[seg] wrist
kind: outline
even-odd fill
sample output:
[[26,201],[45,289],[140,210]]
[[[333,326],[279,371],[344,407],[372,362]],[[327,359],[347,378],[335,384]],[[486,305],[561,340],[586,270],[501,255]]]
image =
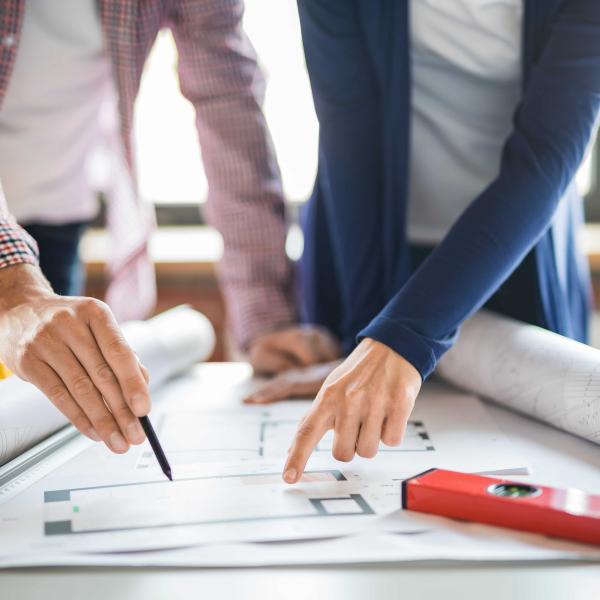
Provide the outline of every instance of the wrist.
[[28,303],[37,298],[42,298],[54,295],[52,288],[38,267],[30,264],[17,264],[0,269],[0,314],[8,311],[18,306]]
[[409,377],[412,383],[413,382],[419,389],[422,383],[422,378],[417,368],[412,363],[390,346],[373,338],[364,337],[358,345],[363,346],[364,350],[369,352],[381,364],[385,364],[386,361],[394,368],[400,372],[402,372],[405,377]]

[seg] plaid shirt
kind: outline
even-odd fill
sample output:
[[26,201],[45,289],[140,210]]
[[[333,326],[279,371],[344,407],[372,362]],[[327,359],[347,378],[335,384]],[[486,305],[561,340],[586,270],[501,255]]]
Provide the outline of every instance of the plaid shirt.
[[[96,0],[118,93],[122,147],[131,174],[134,166],[131,138],[134,106],[145,61],[159,30],[166,26],[172,30],[179,53],[179,74],[181,90],[195,107],[197,128],[209,187],[207,217],[224,237],[224,255],[219,267],[219,278],[226,299],[229,321],[238,344],[244,348],[259,333],[293,321],[296,317],[291,299],[292,271],[284,250],[286,230],[280,178],[271,142],[261,110],[263,83],[252,48],[241,28],[243,0]],[[5,95],[18,48],[25,0],[3,0],[0,4],[0,103]],[[15,264],[37,262],[35,242],[18,226],[8,212],[4,198],[0,192],[0,268]]]

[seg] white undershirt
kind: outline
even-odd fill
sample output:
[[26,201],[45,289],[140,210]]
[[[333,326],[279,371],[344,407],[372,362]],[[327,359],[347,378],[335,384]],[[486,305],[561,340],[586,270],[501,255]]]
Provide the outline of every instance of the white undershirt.
[[87,161],[100,136],[98,120],[99,109],[112,85],[111,64],[106,52],[95,0],[61,0],[59,9],[55,0],[27,0],[25,4],[24,18],[15,65],[0,113],[0,178],[9,208],[19,222],[67,223],[92,218],[97,210],[97,202],[88,178]]
[[410,11],[412,78],[412,101],[409,203],[407,236],[412,243],[434,244],[440,241],[463,211],[492,181],[498,173],[502,148],[511,130],[512,116],[520,98],[521,74],[521,34],[523,14],[522,0],[411,0]]

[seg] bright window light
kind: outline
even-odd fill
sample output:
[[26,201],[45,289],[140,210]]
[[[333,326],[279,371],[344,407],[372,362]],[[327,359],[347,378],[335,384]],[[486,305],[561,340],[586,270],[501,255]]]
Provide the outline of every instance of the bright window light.
[[[311,191],[316,170],[318,125],[315,117],[302,48],[296,4],[295,0],[246,0],[244,26],[257,52],[267,83],[264,110],[274,143],[281,170],[286,198],[297,201],[306,199]],[[176,70],[177,52],[170,32],[165,31],[160,33],[146,65],[136,106],[135,121],[135,141],[140,193],[145,200],[157,203],[197,203],[206,200],[207,185],[201,161],[194,121],[194,111],[190,103],[180,94]]]
[[[312,188],[316,171],[318,126],[313,106],[303,53],[297,10],[295,0],[246,0],[244,26],[257,52],[262,69],[267,81],[267,88],[264,109],[281,169],[285,195],[289,200],[302,201],[308,197]],[[194,121],[194,111],[191,105],[180,93],[176,70],[177,52],[170,31],[160,33],[146,65],[136,106],[135,123],[135,140],[140,192],[145,200],[156,203],[203,203],[207,193],[207,184],[202,165]],[[592,172],[589,159],[584,162],[577,178],[578,187],[583,194],[589,193],[592,182]]]

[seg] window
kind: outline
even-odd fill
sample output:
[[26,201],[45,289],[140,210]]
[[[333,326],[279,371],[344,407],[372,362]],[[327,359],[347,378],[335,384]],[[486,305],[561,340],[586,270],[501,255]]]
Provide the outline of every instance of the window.
[[[148,60],[136,106],[135,141],[138,160],[140,192],[143,198],[157,205],[159,222],[170,224],[194,222],[198,220],[197,204],[205,201],[207,189],[195,128],[193,107],[180,95],[176,71],[176,50],[171,34],[166,31],[160,34]],[[318,126],[314,112],[304,59],[296,4],[295,0],[246,0],[244,26],[257,52],[267,83],[264,110],[274,143],[281,170],[286,198],[293,203],[304,201],[310,193],[316,172]],[[577,177],[580,190],[590,195],[587,209],[589,218],[600,222],[600,191],[595,184],[600,161],[597,154],[588,158]],[[160,118],[166,114],[170,115],[168,119]]]
[[[294,0],[246,0],[244,26],[257,52],[262,69],[268,82],[264,108],[281,169],[286,198],[295,201],[303,201],[308,197],[313,184],[316,167],[317,126],[304,60],[296,4]],[[194,109],[179,93],[176,69],[176,49],[170,32],[164,31],[159,36],[147,63],[136,108],[135,139],[138,163],[140,192],[143,198],[159,205],[201,203],[206,199],[207,185],[202,166],[194,121]],[[156,117],[169,114],[168,120]]]

